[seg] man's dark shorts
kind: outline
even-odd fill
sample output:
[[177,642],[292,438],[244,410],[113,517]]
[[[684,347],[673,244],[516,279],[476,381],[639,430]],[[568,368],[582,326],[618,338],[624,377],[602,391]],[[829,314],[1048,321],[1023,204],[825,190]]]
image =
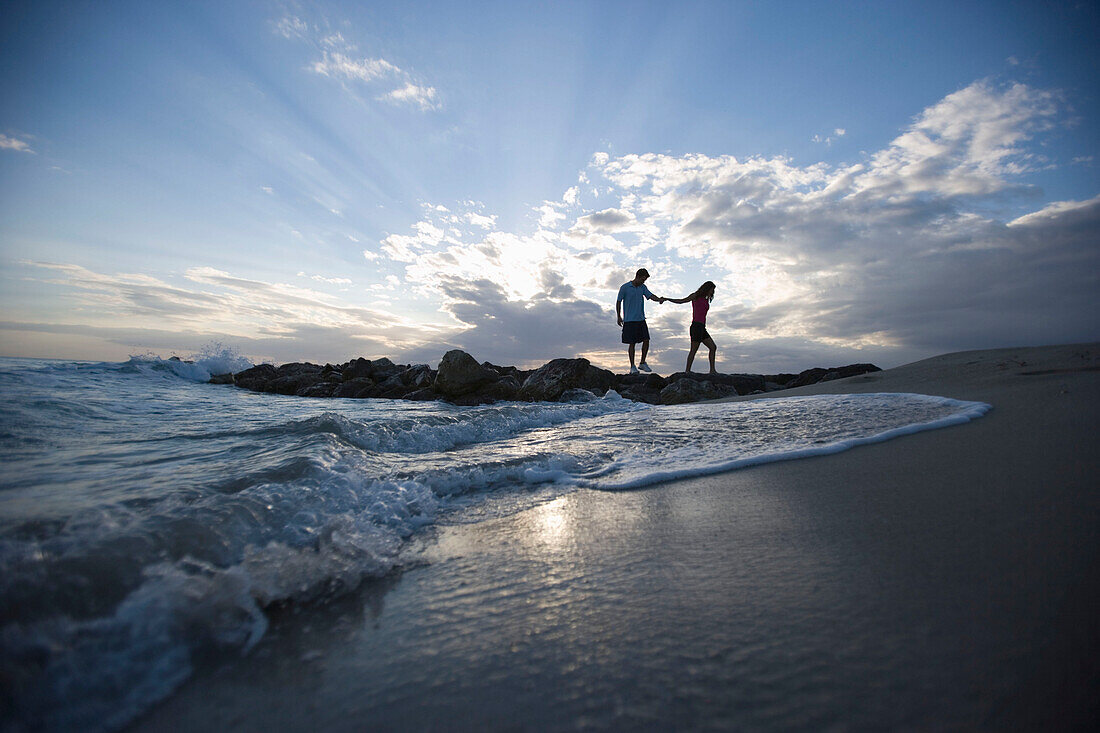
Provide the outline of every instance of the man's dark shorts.
[[646,322],[644,321],[627,321],[623,323],[622,338],[622,343],[627,344],[634,344],[650,340],[648,328]]

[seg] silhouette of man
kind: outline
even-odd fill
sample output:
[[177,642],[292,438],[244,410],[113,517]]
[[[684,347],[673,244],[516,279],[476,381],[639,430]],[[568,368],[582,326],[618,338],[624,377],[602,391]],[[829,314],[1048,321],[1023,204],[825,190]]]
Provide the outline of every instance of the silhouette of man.
[[[644,312],[644,298],[661,303],[665,300],[652,294],[644,283],[649,277],[649,272],[643,267],[636,272],[634,279],[623,284],[619,289],[616,303],[617,323],[622,329],[622,343],[628,344],[628,352],[631,374],[636,374],[640,371],[652,372],[646,361],[650,338]],[[638,342],[642,345],[639,365],[635,367],[635,347]]]

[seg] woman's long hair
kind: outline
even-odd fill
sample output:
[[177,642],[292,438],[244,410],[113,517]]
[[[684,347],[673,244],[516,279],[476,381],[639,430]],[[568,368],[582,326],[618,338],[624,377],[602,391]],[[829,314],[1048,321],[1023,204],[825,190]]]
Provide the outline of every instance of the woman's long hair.
[[689,298],[692,301],[700,297],[706,297],[708,301],[712,301],[713,299],[716,286],[714,282],[708,280],[701,285]]

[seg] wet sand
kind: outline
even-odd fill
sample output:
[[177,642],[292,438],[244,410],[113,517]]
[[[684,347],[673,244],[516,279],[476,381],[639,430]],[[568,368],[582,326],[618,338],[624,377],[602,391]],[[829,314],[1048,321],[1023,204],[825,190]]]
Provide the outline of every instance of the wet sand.
[[512,730],[901,729],[1065,729],[1092,727],[1100,711],[1100,377],[1100,344],[952,354],[882,372],[766,396],[859,392],[914,392],[988,402],[994,409],[976,421],[826,456],[773,464],[625,492],[578,491],[515,515],[441,529],[416,549],[421,563],[336,602],[278,613],[267,636],[247,657],[213,659],[175,695],[135,723],[133,730]]

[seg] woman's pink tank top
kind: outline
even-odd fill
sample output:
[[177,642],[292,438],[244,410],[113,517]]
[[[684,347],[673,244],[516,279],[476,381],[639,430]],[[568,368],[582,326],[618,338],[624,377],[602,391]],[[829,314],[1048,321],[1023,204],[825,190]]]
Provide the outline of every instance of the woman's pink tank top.
[[710,303],[708,299],[704,297],[699,297],[692,300],[693,314],[693,323],[694,321],[705,325],[706,315],[709,309]]

